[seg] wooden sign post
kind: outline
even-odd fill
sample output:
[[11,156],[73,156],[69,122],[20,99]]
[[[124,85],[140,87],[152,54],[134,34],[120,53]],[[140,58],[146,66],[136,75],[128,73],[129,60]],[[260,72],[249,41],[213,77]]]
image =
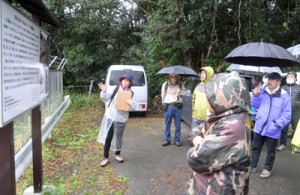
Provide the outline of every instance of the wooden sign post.
[[16,193],[16,184],[15,175],[14,146],[14,139],[13,122],[11,122],[0,129],[0,165],[1,169],[0,174],[0,194],[8,194],[15,195]]
[[40,106],[38,106],[31,110],[32,116],[32,144],[33,164],[33,173],[34,189],[34,193],[39,193],[42,191],[43,183],[43,178],[42,159],[42,141],[41,122],[41,115]]

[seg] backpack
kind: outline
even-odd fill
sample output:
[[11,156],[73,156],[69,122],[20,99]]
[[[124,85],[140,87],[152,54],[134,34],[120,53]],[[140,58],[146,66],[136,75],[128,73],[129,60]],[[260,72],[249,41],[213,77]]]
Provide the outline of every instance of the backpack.
[[[182,89],[182,82],[180,81],[178,81],[178,84],[181,91]],[[168,86],[168,82],[167,80],[165,87],[165,93],[167,90]]]
[[[165,94],[166,96],[166,94],[168,87],[168,81],[166,81],[165,88]],[[182,82],[180,81],[178,81],[178,84],[181,92],[182,89]],[[162,100],[164,100],[164,98],[166,97],[164,96]]]
[[[166,81],[165,89],[165,93],[167,93],[167,90],[169,86],[168,83],[170,82]],[[182,82],[180,81],[178,81],[178,83],[180,91],[182,90]]]
[[[120,87],[120,85],[117,85],[114,90],[111,96],[110,103],[109,101],[108,107],[109,107],[112,101]],[[135,92],[131,91],[132,94],[131,99],[133,97],[134,93]]]

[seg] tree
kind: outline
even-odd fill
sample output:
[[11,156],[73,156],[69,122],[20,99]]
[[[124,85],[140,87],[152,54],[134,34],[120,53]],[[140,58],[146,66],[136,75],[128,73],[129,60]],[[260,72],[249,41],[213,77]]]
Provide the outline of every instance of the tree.
[[95,80],[97,81],[105,76],[105,72],[108,66],[120,63],[122,54],[132,45],[136,43],[139,37],[132,35],[131,30],[133,27],[129,19],[125,9],[119,1],[115,0],[98,1],[92,0],[80,1],[70,0],[66,1],[56,0],[49,0],[48,3],[52,12],[57,14],[61,27],[60,29],[50,29],[52,37],[52,42],[56,46],[52,48],[52,53],[59,56],[64,55],[68,60],[68,64],[65,68],[65,85],[79,85],[87,83],[91,80]]
[[[47,0],[48,5],[63,26],[59,30],[49,27],[53,40],[52,52],[58,55],[63,55],[69,60],[65,72],[65,85],[76,85],[104,77],[106,68],[112,64],[137,64],[144,65],[149,78],[154,79],[155,83],[149,83],[149,92],[152,97],[160,91],[159,87],[165,78],[157,76],[156,72],[163,67],[169,65],[186,65],[198,71],[203,66],[212,66],[217,72],[224,71],[229,64],[223,62],[223,58],[234,48],[244,43],[261,41],[274,43],[284,47],[288,47],[300,42],[299,31],[299,4],[297,0],[282,1],[270,0],[241,0],[237,1],[227,0],[222,1],[200,0],[125,0],[121,1],[115,0],[105,0],[101,1],[93,0],[83,0],[79,1],[71,0],[64,1],[60,0]],[[132,7],[124,6],[122,2],[128,2]]]

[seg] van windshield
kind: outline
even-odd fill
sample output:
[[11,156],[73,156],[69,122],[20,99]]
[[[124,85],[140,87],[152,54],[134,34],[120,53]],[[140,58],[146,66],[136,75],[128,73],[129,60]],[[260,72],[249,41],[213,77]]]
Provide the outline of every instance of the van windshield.
[[118,70],[114,70],[112,71],[111,72],[109,83],[109,85],[115,85],[119,84],[119,79],[123,74],[127,72],[133,76],[133,79],[132,86],[145,86],[145,81],[144,72],[140,71],[132,71]]

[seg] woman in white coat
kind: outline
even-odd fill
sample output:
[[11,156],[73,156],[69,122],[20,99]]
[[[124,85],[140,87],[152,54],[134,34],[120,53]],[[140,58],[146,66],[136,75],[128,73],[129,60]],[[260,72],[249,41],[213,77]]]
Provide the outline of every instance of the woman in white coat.
[[[100,97],[103,102],[109,102],[104,114],[99,133],[97,141],[104,144],[104,157],[100,165],[102,167],[106,166],[109,162],[109,150],[112,149],[115,153],[115,158],[118,162],[123,163],[124,161],[121,155],[121,150],[124,130],[129,117],[129,111],[120,110],[116,109],[116,103],[117,97],[116,93],[120,91],[126,91],[132,93],[131,97],[134,95],[131,89],[132,82],[133,76],[127,73],[126,73],[119,78],[120,85],[117,85],[115,89],[111,89],[111,91],[107,90],[107,86],[102,83],[98,83],[98,87],[102,90],[100,94]],[[126,102],[132,109],[134,105],[132,99],[126,99]]]

